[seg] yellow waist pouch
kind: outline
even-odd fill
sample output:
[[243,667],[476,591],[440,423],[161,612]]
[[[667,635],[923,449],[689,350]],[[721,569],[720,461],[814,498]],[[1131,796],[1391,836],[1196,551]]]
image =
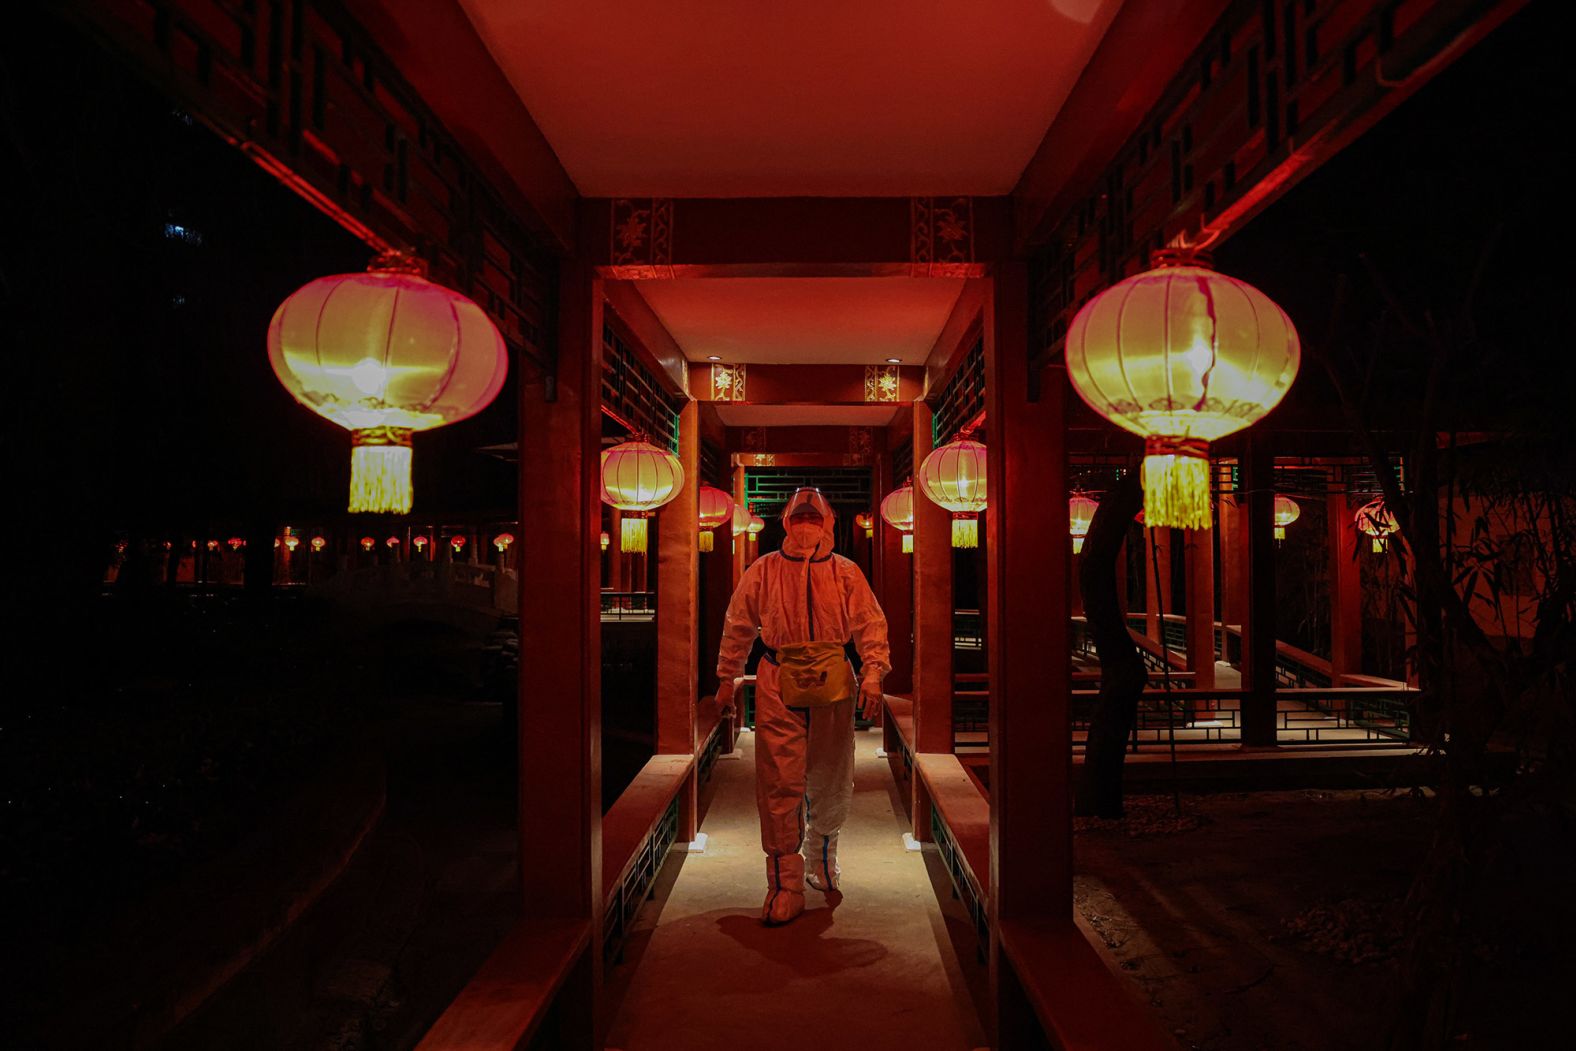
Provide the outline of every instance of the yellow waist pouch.
[[826,707],[852,700],[857,692],[852,668],[842,643],[823,641],[784,644],[776,650],[781,694],[785,707],[810,708]]

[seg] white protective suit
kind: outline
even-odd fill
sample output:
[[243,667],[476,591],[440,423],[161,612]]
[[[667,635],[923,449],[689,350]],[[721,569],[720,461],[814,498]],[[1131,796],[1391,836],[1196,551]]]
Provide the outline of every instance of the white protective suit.
[[733,595],[726,614],[717,669],[720,681],[729,682],[742,674],[757,632],[769,650],[758,665],[755,707],[757,799],[770,889],[762,917],[769,923],[787,922],[802,911],[806,868],[813,888],[831,892],[838,885],[837,839],[852,797],[854,708],[858,697],[828,707],[790,709],[783,704],[773,652],[784,644],[811,641],[854,642],[861,660],[863,687],[878,689],[890,666],[886,619],[865,577],[854,562],[832,552],[834,512],[819,489],[799,489],[790,498],[783,511],[785,528],[796,509],[814,508],[824,520],[817,536],[802,526],[789,530],[781,551],[765,554],[750,566]]

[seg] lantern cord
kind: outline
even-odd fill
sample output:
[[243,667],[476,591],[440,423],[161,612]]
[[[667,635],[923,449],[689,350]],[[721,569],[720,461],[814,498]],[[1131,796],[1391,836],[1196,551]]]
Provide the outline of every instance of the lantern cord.
[[1170,650],[1166,640],[1164,598],[1165,592],[1161,585],[1160,562],[1158,555],[1157,530],[1152,527],[1146,530],[1149,534],[1152,567],[1155,585],[1155,596],[1160,627],[1160,643],[1164,689],[1166,697],[1169,753],[1175,815],[1179,820],[1182,814],[1179,789],[1175,734],[1175,706],[1172,700],[1172,682],[1170,672]]

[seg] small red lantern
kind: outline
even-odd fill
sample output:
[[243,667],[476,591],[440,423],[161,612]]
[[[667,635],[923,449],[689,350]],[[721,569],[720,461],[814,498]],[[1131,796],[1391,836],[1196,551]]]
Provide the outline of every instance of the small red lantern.
[[1080,553],[1092,523],[1093,517],[1098,507],[1098,502],[1081,493],[1071,497],[1069,501],[1069,532],[1073,540],[1073,553]]
[[698,498],[699,504],[698,522],[700,530],[698,542],[698,549],[703,552],[712,552],[714,548],[714,535],[712,531],[729,520],[733,513],[733,502],[729,494],[718,488],[704,484],[700,489]]
[[280,382],[303,406],[352,431],[350,511],[408,513],[412,500],[410,473],[413,433],[467,419],[490,404],[503,385],[509,359],[503,338],[483,309],[465,296],[427,280],[423,266],[406,253],[388,252],[378,257],[365,273],[332,275],[312,281],[288,297],[277,310],[268,330],[269,359]]
[[921,465],[919,479],[922,488],[931,501],[953,513],[952,546],[956,548],[978,548],[978,515],[987,508],[986,450],[984,445],[966,436],[933,450]]
[[375,539],[369,536],[365,536],[360,539],[360,545],[364,551],[368,552],[372,551],[375,545]]
[[1388,548],[1388,538],[1399,530],[1399,524],[1381,497],[1369,502],[1358,509],[1353,518],[1358,529],[1372,538],[1372,549],[1374,553],[1384,553]]
[[232,551],[237,551],[246,545],[246,540],[241,537],[231,537],[226,542]]
[[902,534],[901,548],[904,554],[911,554],[913,550],[913,534],[914,524],[913,491],[912,485],[907,483],[888,495],[882,502],[880,509],[883,519],[891,526]]
[[451,550],[456,554],[460,553],[466,545],[468,538],[464,535],[455,535],[450,538],[450,542]]
[[601,471],[604,501],[623,512],[620,543],[621,551],[645,553],[648,549],[648,519],[661,507],[672,501],[684,487],[685,479],[683,468],[675,455],[639,438],[616,445],[602,454]]
[[874,516],[867,512],[860,512],[855,515],[854,519],[854,523],[856,527],[864,530],[867,539],[873,538],[874,528]]
[[292,553],[296,551],[300,544],[300,537],[293,535],[288,535],[283,538],[284,544],[287,550]]
[[1274,505],[1273,516],[1274,526],[1273,537],[1278,542],[1283,542],[1286,537],[1286,528],[1300,517],[1300,507],[1297,502],[1289,497],[1278,494],[1274,498]]
[[219,541],[216,539],[211,539],[206,542],[206,549],[210,552],[217,552],[221,546]]
[[600,550],[604,552],[608,551],[611,545],[611,539],[610,534],[606,531],[601,531],[599,538],[599,544]]
[[513,544],[515,538],[512,533],[505,532],[495,535],[492,541],[493,545],[498,552],[502,553]]
[[424,535],[418,535],[412,539],[412,545],[418,553],[423,553],[430,542],[428,537]]
[[400,539],[396,536],[391,535],[386,539],[385,543],[387,547],[392,549],[400,547]]
[[759,516],[751,513],[747,527],[748,541],[753,543],[757,541],[759,534],[765,529],[765,521]]
[[312,551],[316,553],[322,552],[326,546],[326,539],[319,534],[311,539],[310,544]]

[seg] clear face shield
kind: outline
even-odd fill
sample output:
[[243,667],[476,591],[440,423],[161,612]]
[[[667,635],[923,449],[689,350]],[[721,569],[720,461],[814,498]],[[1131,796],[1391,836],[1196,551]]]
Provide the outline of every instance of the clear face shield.
[[818,489],[806,487],[795,491],[784,505],[782,520],[786,534],[798,549],[812,552],[823,545],[830,552],[835,516],[828,500]]

